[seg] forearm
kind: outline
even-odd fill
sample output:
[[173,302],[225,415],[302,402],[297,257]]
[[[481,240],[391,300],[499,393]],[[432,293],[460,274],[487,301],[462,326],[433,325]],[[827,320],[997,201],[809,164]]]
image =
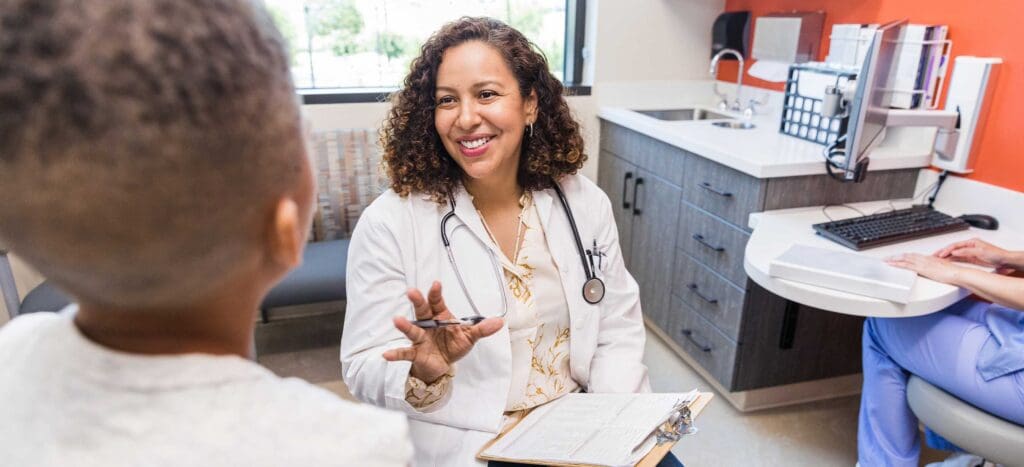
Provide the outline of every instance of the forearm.
[[957,274],[953,284],[967,289],[991,302],[1016,309],[1024,310],[1024,279],[986,272],[974,269],[963,268]]
[[1014,269],[1018,271],[1024,271],[1024,251],[1012,251],[1008,253],[1008,257],[1004,261],[1004,266]]

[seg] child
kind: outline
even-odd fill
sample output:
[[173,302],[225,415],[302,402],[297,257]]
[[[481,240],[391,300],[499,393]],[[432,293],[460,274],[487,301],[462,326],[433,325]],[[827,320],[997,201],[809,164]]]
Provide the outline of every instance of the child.
[[77,303],[62,311],[21,316],[0,329],[0,466],[116,465],[221,466],[408,465],[411,454],[404,417],[371,407],[351,404],[297,379],[281,379],[247,359],[255,312],[266,291],[300,261],[312,207],[314,187],[302,137],[300,115],[281,38],[256,3],[244,0],[0,0],[0,239],[3,243],[75,298]]

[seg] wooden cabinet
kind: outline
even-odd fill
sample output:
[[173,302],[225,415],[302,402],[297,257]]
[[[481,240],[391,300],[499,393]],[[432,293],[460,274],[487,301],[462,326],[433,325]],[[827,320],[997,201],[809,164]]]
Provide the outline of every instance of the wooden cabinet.
[[[624,158],[609,151],[601,151],[598,182],[610,198],[620,237],[620,243],[627,267],[639,284],[643,310],[645,314],[653,319],[669,313],[669,295],[662,292],[671,285],[673,264],[671,260],[676,250],[675,240],[679,214],[678,201],[681,195],[681,189],[659,174],[638,166],[629,160],[653,160],[635,156],[639,154],[649,155],[654,145],[646,146],[643,139],[631,139],[628,144],[620,144],[618,151],[628,151]],[[675,154],[667,153],[662,146],[662,156],[680,158],[670,164],[659,164],[664,167],[673,165],[679,173],[675,174],[675,178],[681,180],[686,155],[679,150]]]
[[669,313],[669,294],[664,293],[672,286],[673,259],[675,252],[675,236],[679,212],[678,201],[681,192],[679,188],[641,168],[635,181],[637,197],[633,200],[634,210],[631,251],[628,267],[638,282],[642,299],[642,307],[648,314],[655,315]]
[[610,200],[618,230],[621,249],[624,258],[630,258],[631,237],[633,221],[632,190],[635,185],[635,179],[638,175],[636,166],[620,158],[609,152],[601,150],[598,169],[598,184],[606,193]]
[[809,308],[773,295],[750,281],[743,270],[743,255],[749,235],[748,214],[764,210],[910,197],[916,182],[917,168],[871,173],[863,184],[840,184],[823,175],[759,179],[607,121],[602,121],[598,182],[612,201],[626,265],[639,284],[644,315],[729,391],[749,390],[860,372],[860,336],[863,319]]

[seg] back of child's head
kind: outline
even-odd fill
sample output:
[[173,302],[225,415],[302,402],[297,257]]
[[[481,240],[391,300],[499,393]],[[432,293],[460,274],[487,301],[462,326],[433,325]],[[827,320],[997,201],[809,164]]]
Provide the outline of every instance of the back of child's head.
[[300,119],[283,41],[255,0],[0,0],[0,241],[78,299],[101,305],[144,308],[186,305],[211,293],[233,272],[251,264],[264,238],[275,200],[292,193],[302,182],[305,155]]

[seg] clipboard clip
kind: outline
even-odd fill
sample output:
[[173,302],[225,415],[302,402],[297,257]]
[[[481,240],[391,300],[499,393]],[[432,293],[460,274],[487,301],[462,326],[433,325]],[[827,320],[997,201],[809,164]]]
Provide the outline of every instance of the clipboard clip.
[[698,430],[693,424],[691,411],[688,405],[689,401],[680,401],[675,406],[667,421],[660,426],[655,432],[657,445],[662,445],[666,443],[673,443],[679,440],[682,436],[696,433]]

